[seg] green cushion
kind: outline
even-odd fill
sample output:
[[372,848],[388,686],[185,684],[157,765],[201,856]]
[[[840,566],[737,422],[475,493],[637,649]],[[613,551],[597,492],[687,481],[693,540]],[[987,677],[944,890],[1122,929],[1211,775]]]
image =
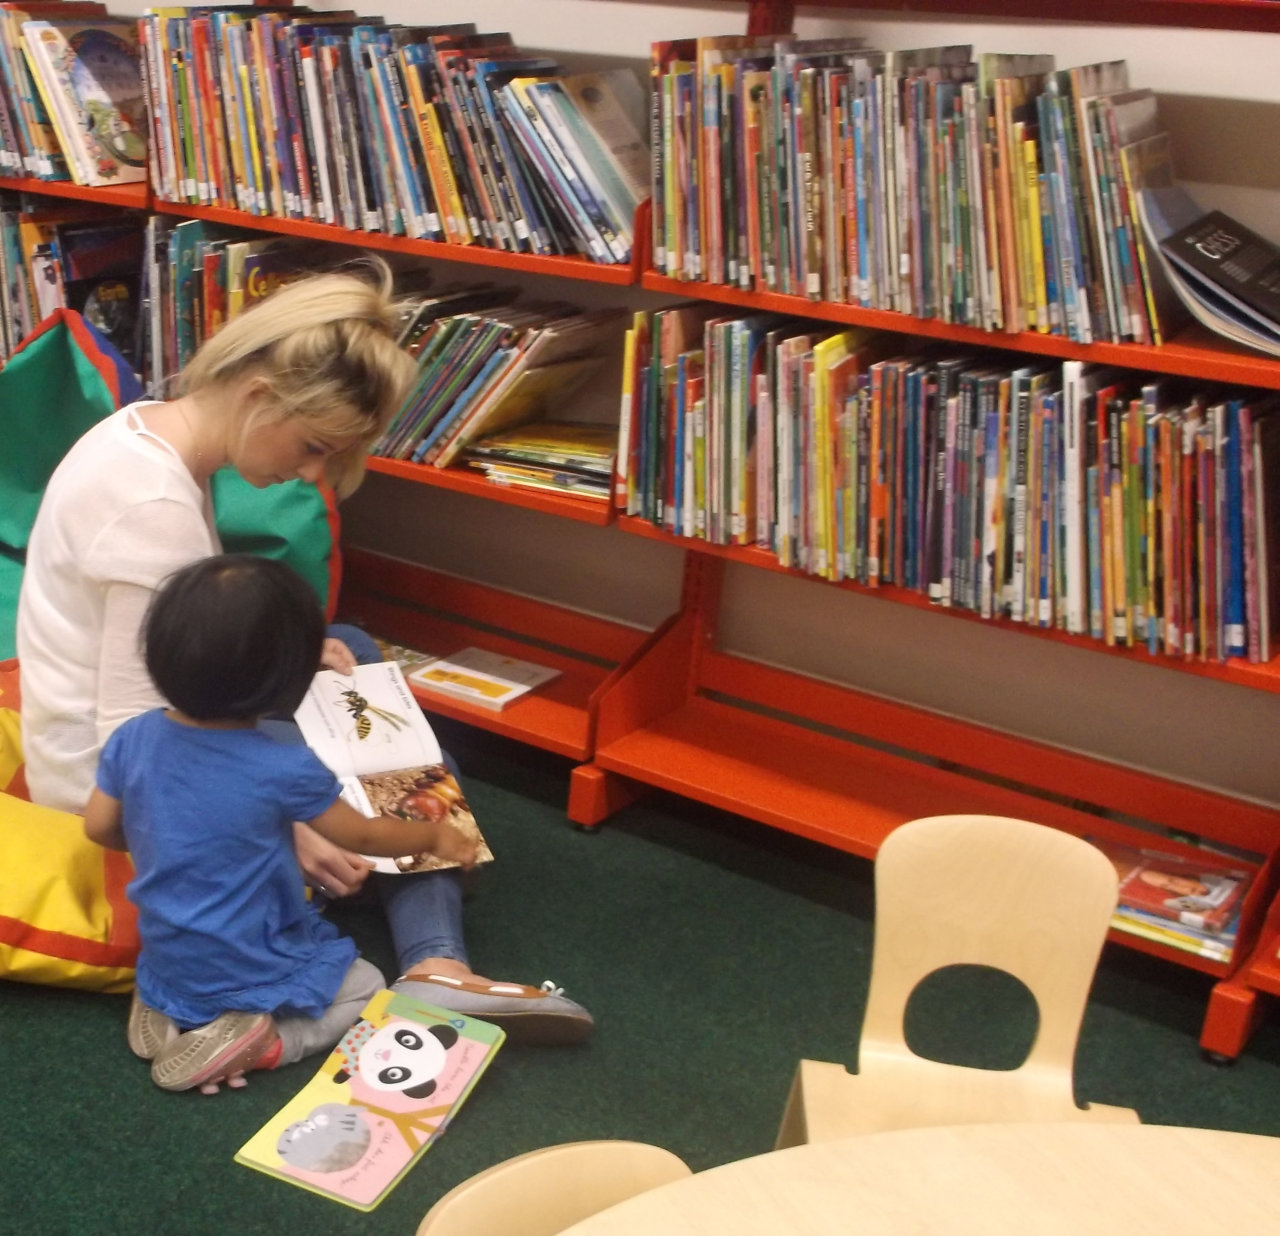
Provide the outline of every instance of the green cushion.
[[[45,485],[65,453],[85,431],[123,405],[142,397],[137,381],[119,354],[76,313],[60,309],[31,334],[0,371],[0,407],[4,413],[4,448],[0,453],[0,658],[13,655],[18,592],[28,539]],[[229,468],[214,477],[213,492],[217,527],[226,551],[253,553],[286,561],[312,585],[331,619],[340,577],[336,502],[331,490],[297,481],[256,490]]]
[[339,551],[336,503],[330,490],[296,480],[258,490],[247,482],[230,466],[214,475],[212,487],[217,528],[225,551],[247,553],[284,561],[309,582],[326,608],[326,616],[331,618],[337,595]]

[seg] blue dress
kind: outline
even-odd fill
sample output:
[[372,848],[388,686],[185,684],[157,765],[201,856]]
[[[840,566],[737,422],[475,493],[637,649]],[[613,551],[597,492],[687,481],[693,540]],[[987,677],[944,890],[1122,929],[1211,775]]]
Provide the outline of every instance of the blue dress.
[[293,821],[310,821],[334,804],[339,782],[308,748],[283,746],[255,729],[203,729],[177,722],[158,708],[129,720],[115,731],[104,747],[97,774],[99,788],[122,803],[123,829],[137,873],[126,891],[138,910],[142,949],[136,976],[141,1000],[185,1026],[203,1025],[227,1010],[263,1011],[284,1016],[319,1016],[331,1003],[358,951],[307,899],[294,848]]

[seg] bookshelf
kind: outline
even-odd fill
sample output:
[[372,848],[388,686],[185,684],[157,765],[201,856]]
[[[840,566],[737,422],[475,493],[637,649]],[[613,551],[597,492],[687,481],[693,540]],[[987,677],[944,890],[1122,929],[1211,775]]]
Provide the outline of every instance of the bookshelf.
[[[1078,800],[1085,785],[1088,804],[1254,850],[1266,859],[1246,901],[1236,959],[1229,966],[1115,931],[1113,940],[1219,978],[1201,1044],[1222,1058],[1238,1054],[1259,1004],[1254,993],[1280,994],[1280,910],[1268,904],[1279,882],[1280,817],[1269,807],[1041,744],[721,651],[726,567],[786,574],[815,587],[873,595],[889,604],[939,613],[925,598],[904,589],[827,583],[780,566],[764,551],[678,539],[598,503],[508,491],[464,471],[373,459],[371,472],[598,527],[614,524],[624,537],[661,542],[680,557],[683,587],[679,608],[651,632],[362,550],[347,552],[343,602],[347,615],[394,641],[442,654],[472,643],[560,668],[562,677],[497,714],[424,693],[424,707],[578,761],[570,783],[569,815],[592,828],[638,793],[655,786],[869,858],[891,827],[917,815],[965,810],[1029,816],[1081,834],[1097,833],[1132,844],[1146,835],[1091,813]],[[995,333],[899,314],[668,278],[648,269],[647,228],[639,224],[632,264],[618,266],[405,239],[322,224],[156,200],[145,188],[99,190],[32,180],[0,180],[0,187],[128,207],[437,261],[599,284],[894,331],[911,336],[1280,390],[1280,363],[1193,333],[1159,349],[1129,344],[1077,344],[1055,335]],[[1267,0],[1045,0],[887,0],[876,9],[967,18],[995,17],[1280,32],[1280,7]],[[1177,661],[1078,637],[947,611],[951,619],[1100,654],[1271,695],[1280,694],[1280,659],[1264,666]],[[788,27],[795,5],[756,0],[741,6],[754,33]],[[848,11],[848,4],[820,1],[808,7]]]

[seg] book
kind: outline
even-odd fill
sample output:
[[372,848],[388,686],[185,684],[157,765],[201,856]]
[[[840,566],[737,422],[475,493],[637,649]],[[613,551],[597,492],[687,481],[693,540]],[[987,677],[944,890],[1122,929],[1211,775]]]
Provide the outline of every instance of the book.
[[32,21],[23,24],[24,46],[35,80],[45,100],[71,172],[76,182],[92,186],[145,181],[147,168],[147,123],[136,32],[131,22],[102,20],[78,24]]
[[1230,281],[1220,282],[1201,272],[1188,261],[1176,262],[1164,248],[1167,242],[1194,229],[1205,216],[1193,199],[1178,184],[1166,187],[1142,189],[1137,196],[1138,211],[1144,234],[1166,280],[1187,309],[1201,324],[1229,339],[1280,356],[1280,323],[1228,289]]
[[1119,878],[1119,916],[1127,907],[1205,932],[1220,934],[1226,929],[1244,896],[1254,873],[1248,865],[1219,854],[1208,853],[1202,858],[1149,849],[1139,849],[1091,836],[1090,841],[1112,861]]
[[1240,300],[1263,317],[1267,323],[1280,329],[1280,247],[1218,210],[1211,210],[1192,223],[1160,241],[1161,251],[1195,282],[1204,277],[1230,297]]
[[412,671],[407,678],[410,683],[496,711],[502,709],[531,690],[559,676],[559,670],[477,647],[467,647],[446,657],[439,658]]
[[383,989],[372,997],[356,1023],[327,1057],[314,1077],[234,1155],[236,1162],[363,1211],[372,1210],[449,1126],[506,1038],[499,1027]]
[[[493,856],[455,779],[444,763],[439,743],[411,693],[397,661],[358,665],[350,677],[328,669],[318,672],[294,717],[308,746],[341,781],[343,800],[367,817],[382,815],[410,819],[445,820],[478,843],[477,862],[491,861]],[[457,865],[430,854],[409,854],[392,859],[369,856],[375,870],[392,874],[441,869]]]

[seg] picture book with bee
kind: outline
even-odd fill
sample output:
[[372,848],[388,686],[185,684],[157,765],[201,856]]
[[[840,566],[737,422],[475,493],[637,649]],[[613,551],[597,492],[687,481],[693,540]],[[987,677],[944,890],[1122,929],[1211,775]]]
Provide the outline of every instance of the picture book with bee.
[[235,1154],[235,1161],[367,1212],[375,1206],[451,1123],[504,1040],[504,1031],[489,1023],[431,1006],[400,993],[383,990],[375,994],[311,1080]]
[[[395,661],[357,666],[350,676],[327,670],[318,673],[294,717],[305,741],[342,783],[344,800],[364,815],[447,821],[478,843],[478,863],[493,859],[457,781],[443,762],[440,746]],[[369,857],[377,871],[392,873],[424,871],[457,865],[428,854],[409,854],[395,859]]]

